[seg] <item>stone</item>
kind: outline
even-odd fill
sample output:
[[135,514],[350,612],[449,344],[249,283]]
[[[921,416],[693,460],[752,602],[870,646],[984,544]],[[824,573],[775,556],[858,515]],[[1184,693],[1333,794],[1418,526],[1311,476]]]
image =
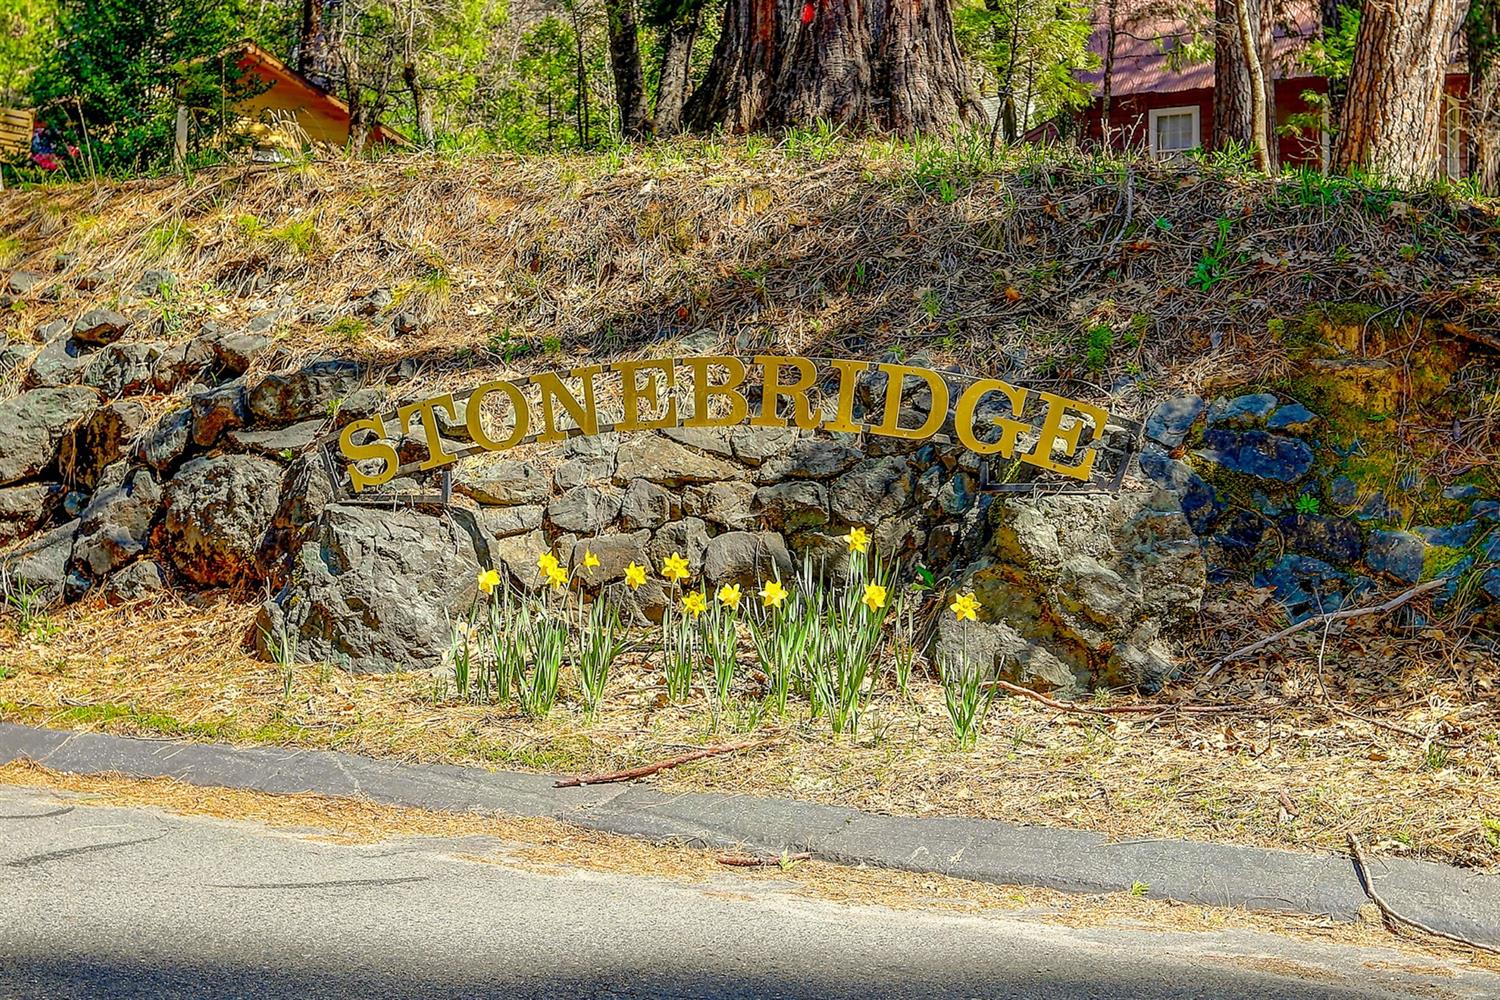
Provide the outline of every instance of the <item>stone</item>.
[[377,386],[367,386],[342,399],[337,406],[334,415],[334,427],[340,429],[357,420],[369,418],[385,411],[389,408],[390,401],[384,388]]
[[604,492],[591,486],[577,486],[547,505],[546,514],[548,521],[561,530],[578,532],[584,534],[598,534],[608,529],[618,515],[621,501],[617,495]]
[[18,389],[24,383],[32,354],[35,350],[30,346],[23,344],[0,344],[0,395],[10,395],[6,390],[9,385]]
[[1359,528],[1348,520],[1326,515],[1292,514],[1283,517],[1278,523],[1287,549],[1337,565],[1350,565],[1360,560],[1363,550],[1363,541]]
[[439,668],[450,645],[452,623],[464,620],[476,597],[476,580],[482,566],[471,532],[461,523],[467,512],[455,510],[440,518],[408,510],[388,510],[337,504],[327,507],[316,536],[299,547],[288,582],[261,609],[256,628],[256,647],[266,656],[288,639],[295,644],[295,658],[301,662],[329,662],[360,673]]
[[757,588],[772,578],[791,579],[794,567],[783,536],[778,532],[730,531],[709,539],[703,558],[703,578],[709,585],[716,586],[727,583],[737,583],[746,588]]
[[864,457],[858,450],[833,439],[804,437],[798,439],[785,451],[766,460],[755,472],[754,478],[757,483],[767,483],[789,478],[812,479],[825,479],[845,472]]
[[36,476],[54,463],[62,439],[77,425],[91,416],[99,401],[94,390],[82,387],[70,386],[35,389],[0,402],[0,487]]
[[31,385],[41,388],[78,384],[88,359],[81,355],[77,346],[72,340],[58,339],[49,341],[32,359],[28,376]]
[[28,536],[50,521],[62,505],[64,494],[63,487],[57,483],[28,483],[22,485],[0,488],[0,548],[7,546],[19,539]]
[[181,408],[164,414],[139,440],[136,450],[136,458],[158,472],[164,472],[183,457],[191,440],[193,416],[191,408]]
[[533,462],[490,456],[482,456],[456,466],[453,475],[453,490],[481,504],[495,506],[506,506],[542,503],[549,499],[552,486],[550,476]]
[[681,492],[683,514],[701,519],[718,527],[728,530],[746,530],[755,526],[756,519],[749,513],[749,506],[756,488],[750,483],[738,479],[685,487]]
[[1415,526],[1412,531],[1423,538],[1428,545],[1454,549],[1466,549],[1479,533],[1481,525],[1480,520],[1472,518],[1464,522],[1439,527],[1429,526]]
[[176,277],[172,271],[165,269],[146,269],[134,288],[135,295],[143,297],[155,297],[169,295],[176,285]]
[[111,343],[93,355],[83,367],[80,378],[82,383],[98,390],[107,398],[140,394],[152,387],[156,368],[167,347],[157,343]]
[[108,309],[95,309],[84,313],[74,322],[71,333],[72,339],[84,344],[102,346],[116,341],[129,329],[131,322],[127,317],[116,311]]
[[1183,442],[1188,432],[1205,408],[1205,401],[1199,396],[1186,396],[1163,401],[1153,408],[1145,424],[1145,436],[1169,448],[1175,448]]
[[829,501],[827,488],[818,481],[793,480],[757,488],[750,504],[750,513],[768,527],[776,531],[785,532],[821,527],[829,523]]
[[1469,511],[1473,519],[1489,522],[1500,522],[1500,501],[1483,500],[1473,503]]
[[1340,474],[1333,479],[1328,485],[1327,496],[1330,502],[1350,507],[1358,501],[1358,491],[1357,486],[1349,476]]
[[607,460],[580,457],[568,459],[559,464],[553,472],[553,479],[560,490],[567,490],[579,486],[607,483],[612,479],[614,468],[614,459],[611,455]]
[[731,458],[735,456],[731,442],[730,429],[721,427],[699,427],[678,426],[665,428],[661,431],[662,435],[677,442],[720,457]]
[[34,594],[36,598],[44,603],[53,603],[63,599],[68,588],[69,566],[74,540],[78,530],[78,521],[73,521],[30,539],[0,555],[0,570],[13,588],[21,588]]
[[1465,483],[1451,485],[1444,488],[1441,495],[1446,499],[1461,501],[1468,501],[1480,499],[1482,494],[1478,486],[1471,483]]
[[210,447],[226,432],[244,427],[249,423],[250,415],[243,381],[237,380],[218,387],[193,394],[189,401],[192,414],[192,442],[201,447]]
[[246,454],[195,458],[183,464],[164,490],[163,545],[172,564],[186,579],[203,586],[232,586],[251,582],[257,577],[258,557],[277,507],[282,477],[282,467],[270,460]]
[[64,479],[71,485],[93,489],[105,467],[123,458],[146,421],[147,413],[144,405],[134,400],[117,400],[101,406],[83,422],[70,431],[59,443],[58,467]]
[[774,456],[785,453],[800,436],[800,432],[794,428],[772,428],[747,425],[737,425],[729,430],[730,443],[734,457],[746,465],[759,466]]
[[1284,607],[1290,621],[1294,624],[1314,615],[1331,613],[1348,607],[1371,587],[1367,579],[1342,572],[1325,562],[1314,557],[1290,554],[1284,556],[1269,568],[1256,573],[1253,580],[1256,586],[1272,588],[1277,599]]
[[1408,583],[1415,583],[1421,578],[1427,546],[1419,536],[1405,531],[1376,530],[1371,532],[1365,550],[1365,561],[1371,570]]
[[1307,444],[1299,440],[1257,430],[1234,432],[1215,428],[1205,432],[1204,441],[1207,449],[1198,453],[1202,457],[1218,464],[1230,471],[1281,482],[1293,482],[1307,473],[1314,463],[1314,455]]
[[73,561],[94,578],[101,578],[143,553],[148,545],[152,526],[162,504],[162,491],[148,470],[140,469],[129,475],[121,485],[99,490],[91,499],[81,518],[73,552]]
[[168,587],[168,582],[160,566],[153,560],[140,560],[123,567],[112,574],[103,584],[102,595],[105,601],[112,605],[132,603],[163,593]]
[[21,296],[29,294],[46,280],[43,276],[34,272],[22,271],[14,271],[7,276],[4,288],[10,295]]
[[543,522],[545,508],[541,505],[522,505],[507,507],[478,507],[474,513],[482,534],[490,538],[502,538],[527,533],[540,528]]
[[873,524],[892,516],[912,504],[917,478],[912,462],[905,455],[890,455],[862,460],[829,483],[830,508],[839,518],[852,523]]
[[544,584],[537,562],[538,556],[552,550],[543,532],[538,529],[526,533],[496,537],[483,537],[489,553],[489,565],[497,570],[504,570],[514,583],[525,589],[539,590]]
[[960,472],[946,478],[936,493],[935,502],[941,513],[950,516],[959,516],[966,512],[973,504],[976,498],[977,483],[968,473]]
[[391,329],[394,336],[401,337],[410,336],[420,332],[425,328],[425,324],[418,314],[410,311],[400,311],[392,318]]
[[710,540],[705,522],[699,518],[688,516],[679,521],[671,522],[657,530],[648,548],[648,552],[653,570],[659,571],[666,558],[674,553],[680,554],[687,559],[691,571],[695,576],[701,572],[704,554]]
[[301,454],[324,434],[328,422],[324,419],[311,419],[287,427],[265,430],[231,430],[227,436],[230,443],[237,450],[281,458],[290,458]]
[[1240,396],[1230,400],[1218,399],[1209,410],[1207,421],[1209,427],[1247,429],[1265,427],[1268,419],[1277,407],[1279,402],[1274,395],[1267,393]]
[[1176,670],[1166,644],[1195,618],[1208,577],[1200,546],[1175,497],[1164,489],[998,501],[988,507],[993,533],[981,557],[965,568],[954,585],[957,591],[973,590],[980,603],[980,623],[940,625],[934,655],[940,662],[963,654],[975,658],[987,673],[1058,687],[1105,684],[1155,690]]
[[1300,435],[1309,433],[1313,430],[1318,419],[1317,415],[1299,403],[1290,403],[1278,407],[1265,422],[1268,430]]
[[[633,562],[644,566],[648,558],[647,550],[651,536],[649,531],[640,530],[631,533],[607,535],[579,540],[573,543],[565,561],[570,570],[590,588],[596,588],[608,582],[623,579],[626,567]],[[590,552],[599,560],[597,567],[585,567],[585,555]]]
[[212,352],[215,363],[219,369],[234,376],[243,375],[255,361],[270,350],[274,342],[270,337],[258,333],[225,331],[208,339],[206,343]]
[[622,528],[627,531],[656,528],[681,516],[681,509],[674,494],[644,479],[635,479],[630,482],[621,498],[619,515]]
[[333,412],[339,401],[361,388],[363,368],[354,362],[338,360],[314,362],[292,372],[270,374],[259,380],[248,393],[249,412],[258,420],[277,425],[288,424],[315,417],[327,417]]
[[614,480],[617,485],[627,485],[632,479],[643,479],[665,486],[676,486],[736,478],[742,474],[738,467],[658,435],[640,435],[623,441],[618,452]]
[[661,579],[649,576],[645,583],[634,589],[622,581],[610,583],[602,588],[600,598],[619,610],[623,624],[630,627],[642,627],[662,623],[669,600],[667,586]]

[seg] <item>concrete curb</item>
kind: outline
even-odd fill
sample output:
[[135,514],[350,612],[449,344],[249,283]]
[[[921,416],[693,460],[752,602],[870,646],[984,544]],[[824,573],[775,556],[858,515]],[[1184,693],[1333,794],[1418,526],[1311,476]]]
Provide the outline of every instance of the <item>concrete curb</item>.
[[[711,794],[666,794],[646,785],[606,785],[556,789],[550,776],[434,764],[399,764],[334,752],[231,747],[137,739],[0,723],[0,763],[29,759],[58,770],[87,774],[118,772],[139,777],[172,777],[195,785],[232,787],[279,794],[302,793],[362,797],[388,804],[440,810],[551,818],[612,834],[723,849],[744,849],[774,853],[806,851],[831,862],[937,873],[1001,884],[1030,885],[1080,892],[1124,891],[1144,882],[1148,896],[1209,905],[1288,911],[1352,920],[1366,900],[1351,860],[1338,856],[1172,840],[1110,842],[1100,834],[954,817],[891,817],[793,800]],[[1500,946],[1500,878],[1433,863],[1385,859],[1371,862],[1376,889],[1395,909],[1436,929]]]

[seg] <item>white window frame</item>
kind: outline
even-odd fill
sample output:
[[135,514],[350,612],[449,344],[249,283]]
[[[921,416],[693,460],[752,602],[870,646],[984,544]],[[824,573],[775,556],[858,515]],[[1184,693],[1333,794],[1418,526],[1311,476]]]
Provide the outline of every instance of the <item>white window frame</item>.
[[1457,97],[1451,94],[1444,94],[1443,115],[1445,173],[1449,179],[1457,180],[1463,177],[1463,164],[1464,142],[1462,106]]
[[[1148,140],[1150,153],[1154,157],[1160,158],[1171,155],[1180,155],[1201,147],[1201,108],[1197,105],[1155,108],[1148,110]],[[1157,125],[1158,119],[1163,116],[1176,116],[1186,114],[1191,116],[1194,144],[1186,149],[1162,151],[1158,147],[1157,138],[1158,134]]]

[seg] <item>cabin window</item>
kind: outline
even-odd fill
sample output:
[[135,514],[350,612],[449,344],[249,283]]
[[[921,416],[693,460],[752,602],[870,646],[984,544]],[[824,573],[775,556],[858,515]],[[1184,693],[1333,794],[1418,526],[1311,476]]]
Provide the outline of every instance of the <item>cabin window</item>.
[[1464,177],[1463,164],[1464,141],[1462,112],[1460,102],[1452,95],[1446,95],[1444,110],[1444,146],[1446,175],[1450,179],[1456,180]]
[[1153,156],[1166,157],[1186,152],[1199,147],[1200,126],[1199,109],[1196,105],[1171,108],[1153,109],[1149,113],[1150,150]]

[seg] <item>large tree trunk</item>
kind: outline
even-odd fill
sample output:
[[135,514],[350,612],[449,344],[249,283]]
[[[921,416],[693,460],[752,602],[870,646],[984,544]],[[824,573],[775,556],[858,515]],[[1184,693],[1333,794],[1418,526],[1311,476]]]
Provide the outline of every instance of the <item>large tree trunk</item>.
[[628,139],[640,138],[650,133],[651,125],[647,108],[643,73],[638,40],[638,27],[634,0],[604,0],[607,13],[610,60],[616,87],[616,97],[619,108],[622,135]]
[[408,59],[403,65],[402,76],[412,100],[414,114],[420,139],[423,145],[432,146],[435,141],[435,131],[430,98],[421,81],[416,62]]
[[1344,172],[1359,166],[1387,180],[1408,183],[1425,182],[1435,176],[1438,164],[1438,139],[1442,113],[1442,93],[1455,12],[1452,0],[1368,0],[1363,9],[1335,158],[1335,168]]
[[[1255,151],[1259,165],[1268,172],[1276,166],[1276,138],[1274,132],[1274,86],[1272,68],[1271,18],[1265,16],[1262,0],[1215,0],[1215,78],[1213,139],[1215,148],[1223,148],[1230,141],[1237,141]],[[1254,44],[1245,45],[1247,34]]]
[[807,125],[821,118],[854,130],[871,127],[905,134],[941,127],[979,114],[954,37],[948,0],[727,0],[718,46],[705,79],[689,103],[688,117],[697,128],[719,125],[732,132]]
[[1471,85],[1467,111],[1470,142],[1470,172],[1485,194],[1500,195],[1500,0],[1473,0],[1465,26]]
[[320,78],[324,76],[322,61],[323,29],[323,14],[324,0],[302,0],[302,12],[298,51],[298,70],[301,74],[310,78]]
[[655,111],[655,130],[657,135],[666,136],[674,135],[681,129],[683,110],[686,101],[692,49],[700,27],[701,11],[695,7],[688,15],[663,27],[662,65]]

